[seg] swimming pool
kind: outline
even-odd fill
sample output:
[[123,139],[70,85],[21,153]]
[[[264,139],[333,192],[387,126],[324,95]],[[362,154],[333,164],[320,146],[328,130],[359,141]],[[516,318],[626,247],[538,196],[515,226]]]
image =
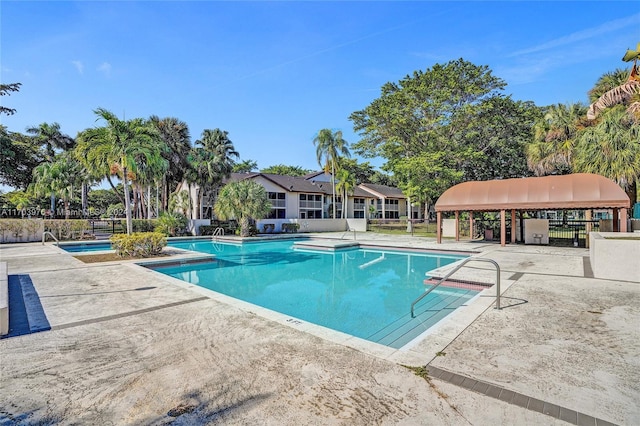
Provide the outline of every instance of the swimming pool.
[[292,240],[235,245],[209,241],[191,242],[172,241],[170,246],[215,255],[215,260],[205,263],[163,266],[158,264],[145,266],[167,275],[295,318],[395,348],[400,348],[414,339],[458,307],[466,303],[477,294],[477,290],[443,287],[439,287],[416,306],[416,319],[410,316],[410,304],[426,290],[424,282],[426,272],[467,257],[462,255],[408,252],[365,248],[336,251],[299,250],[295,248]]

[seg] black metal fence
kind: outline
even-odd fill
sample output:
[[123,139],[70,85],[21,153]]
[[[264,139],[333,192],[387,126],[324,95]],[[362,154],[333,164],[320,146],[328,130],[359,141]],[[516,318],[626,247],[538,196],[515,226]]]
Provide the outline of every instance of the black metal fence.
[[590,225],[590,231],[596,232],[599,231],[599,220],[569,220],[565,221],[561,220],[549,220],[549,245],[562,246],[586,247],[587,229],[588,225]]

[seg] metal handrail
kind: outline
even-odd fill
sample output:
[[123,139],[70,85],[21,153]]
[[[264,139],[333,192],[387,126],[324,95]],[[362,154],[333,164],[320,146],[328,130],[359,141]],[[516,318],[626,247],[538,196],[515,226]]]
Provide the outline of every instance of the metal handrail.
[[356,240],[357,239],[356,234],[356,229],[348,228],[343,234],[341,238],[342,239],[344,239],[345,235],[349,233],[349,232],[353,232],[354,240]]
[[46,237],[46,235],[48,235],[52,237],[56,242],[56,245],[59,246],[59,241],[55,236],[55,235],[48,231],[44,231],[42,237],[42,245],[44,245]]
[[467,263],[473,261],[478,261],[492,263],[496,268],[497,275],[496,278],[496,304],[495,309],[501,310],[500,303],[500,268],[497,262],[491,259],[479,258],[468,258],[463,260],[460,264],[442,278],[433,286],[428,290],[416,299],[414,301],[411,305],[411,317],[415,319],[414,310],[414,306],[421,300],[425,297],[437,287],[465,265]]
[[212,235],[212,239],[214,239],[218,236],[224,236],[225,234],[224,228],[220,227],[217,227],[214,231]]

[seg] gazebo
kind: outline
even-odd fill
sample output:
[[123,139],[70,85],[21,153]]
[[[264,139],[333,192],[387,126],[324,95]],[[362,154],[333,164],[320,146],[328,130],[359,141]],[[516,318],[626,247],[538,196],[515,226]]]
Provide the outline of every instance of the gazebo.
[[630,199],[620,186],[611,180],[599,175],[582,173],[567,175],[466,182],[453,186],[443,193],[434,206],[437,216],[437,242],[442,243],[442,212],[455,212],[456,240],[459,240],[459,213],[464,210],[469,212],[470,229],[472,229],[474,211],[500,211],[501,223],[501,245],[506,246],[506,215],[509,210],[511,217],[511,242],[515,244],[516,238],[515,224],[516,220],[516,211],[550,210],[557,209],[583,209],[587,210],[599,208],[613,209],[613,231],[627,232],[627,210],[630,206]]

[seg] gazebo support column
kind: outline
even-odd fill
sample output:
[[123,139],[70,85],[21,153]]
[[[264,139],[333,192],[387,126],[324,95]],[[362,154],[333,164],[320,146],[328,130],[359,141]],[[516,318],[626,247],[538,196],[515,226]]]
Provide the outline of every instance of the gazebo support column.
[[620,230],[619,225],[620,227],[619,218],[619,209],[617,208],[613,208],[612,223],[612,231],[615,232],[619,232]]
[[469,214],[469,239],[472,240],[473,238],[473,211],[470,211]]
[[511,243],[516,243],[516,210],[512,208],[511,213]]
[[506,209],[505,211],[504,209],[500,211],[501,221],[501,246],[506,246]]
[[459,229],[459,211],[456,210],[455,213],[455,240],[458,241],[459,241],[460,234]]
[[620,222],[619,226],[620,232],[626,233],[627,231],[627,209],[625,208],[621,208],[620,211]]
[[437,218],[437,230],[436,228],[437,242],[439,244],[441,244],[442,240],[442,233],[441,229],[442,223],[442,212],[438,211],[436,214]]
[[586,232],[585,240],[585,244],[586,248],[589,248],[589,239],[590,239],[589,235],[592,231],[592,222],[591,224],[592,216],[592,211],[593,210],[589,209],[585,212],[586,225],[585,223],[585,234]]

